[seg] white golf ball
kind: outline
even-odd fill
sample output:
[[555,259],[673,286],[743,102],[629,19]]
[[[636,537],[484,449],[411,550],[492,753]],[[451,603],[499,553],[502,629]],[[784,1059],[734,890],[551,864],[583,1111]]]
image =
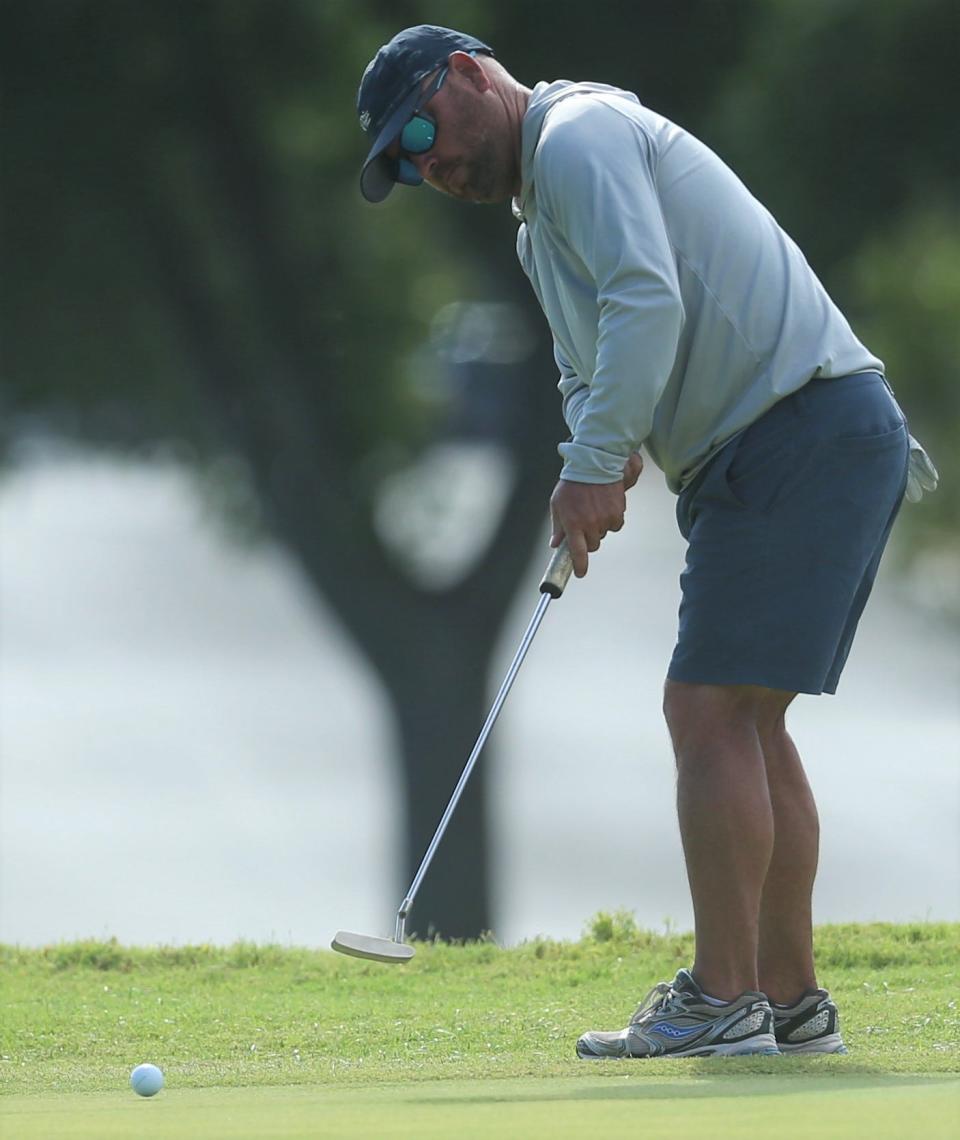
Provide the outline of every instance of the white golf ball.
[[130,1076],[130,1083],[134,1091],[139,1095],[145,1097],[151,1097],[158,1093],[164,1086],[164,1078],[162,1072],[157,1066],[147,1063],[136,1066]]

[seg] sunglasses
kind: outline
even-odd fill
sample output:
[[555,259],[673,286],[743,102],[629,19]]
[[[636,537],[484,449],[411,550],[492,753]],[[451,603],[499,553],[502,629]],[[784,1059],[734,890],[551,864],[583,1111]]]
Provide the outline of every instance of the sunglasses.
[[396,161],[395,181],[417,187],[423,180],[415,165],[406,156],[425,154],[435,145],[437,133],[437,123],[431,116],[421,112],[421,108],[426,105],[440,89],[447,75],[448,66],[444,66],[436,78],[423,93],[410,118],[401,132],[398,139],[401,155]]

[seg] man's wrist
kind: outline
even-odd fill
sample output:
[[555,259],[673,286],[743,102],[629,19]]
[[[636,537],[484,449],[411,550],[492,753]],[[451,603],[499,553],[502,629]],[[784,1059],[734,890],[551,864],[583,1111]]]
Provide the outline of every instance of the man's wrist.
[[600,484],[616,482],[622,479],[624,465],[628,462],[629,455],[620,455],[574,442],[566,442],[559,445],[558,452],[564,460],[561,477],[576,482]]

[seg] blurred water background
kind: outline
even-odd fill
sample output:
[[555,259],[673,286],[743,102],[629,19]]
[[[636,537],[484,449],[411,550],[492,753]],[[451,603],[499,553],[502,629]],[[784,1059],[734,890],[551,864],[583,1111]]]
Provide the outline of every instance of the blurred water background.
[[[322,946],[339,927],[389,934],[402,890],[395,739],[380,687],[331,611],[318,602],[284,552],[274,545],[238,546],[208,517],[189,477],[175,463],[132,464],[82,451],[36,458],[0,486],[0,695],[0,786],[2,793],[0,939],[29,945],[88,935],[151,943],[253,939]],[[692,926],[674,815],[672,761],[658,706],[663,673],[673,642],[682,544],[659,473],[650,470],[631,494],[626,529],[608,539],[588,574],[551,607],[490,742],[494,934],[507,943],[534,936],[575,937],[598,909],[627,908],[651,929]],[[837,697],[797,698],[791,722],[819,801],[823,830],[817,921],[960,919],[960,708],[960,667],[954,630],[907,601],[895,576],[883,570]],[[491,670],[494,691],[535,605],[540,558],[520,585]],[[578,692],[568,682],[586,660],[593,681]],[[457,877],[442,847],[432,874]]]

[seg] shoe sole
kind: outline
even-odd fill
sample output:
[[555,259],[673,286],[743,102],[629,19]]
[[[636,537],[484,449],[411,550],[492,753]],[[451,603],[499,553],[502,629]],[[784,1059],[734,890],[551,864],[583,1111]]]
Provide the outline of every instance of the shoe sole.
[[791,1043],[779,1043],[780,1052],[784,1054],[815,1053],[834,1054],[847,1054],[848,1050],[844,1044],[840,1034],[834,1034],[821,1038],[814,1038],[807,1042]]
[[636,1055],[631,1054],[619,1055],[600,1055],[577,1052],[578,1059],[591,1061],[660,1059],[678,1057],[745,1056],[751,1055],[780,1056],[780,1051],[772,1034],[764,1034],[745,1042],[736,1042],[683,1050],[673,1050],[660,1054],[650,1055],[646,1054]]

